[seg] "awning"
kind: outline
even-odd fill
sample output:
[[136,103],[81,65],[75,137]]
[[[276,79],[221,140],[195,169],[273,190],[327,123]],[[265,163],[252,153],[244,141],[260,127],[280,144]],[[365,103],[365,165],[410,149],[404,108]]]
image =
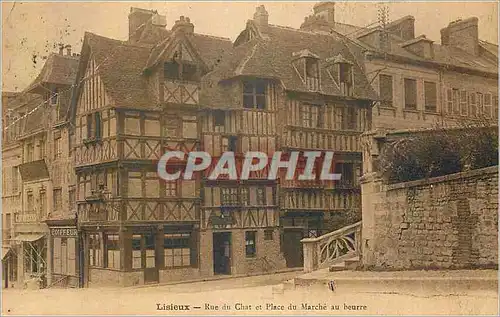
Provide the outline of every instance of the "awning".
[[32,242],[36,241],[40,239],[46,235],[44,234],[20,234],[16,236],[15,241]]

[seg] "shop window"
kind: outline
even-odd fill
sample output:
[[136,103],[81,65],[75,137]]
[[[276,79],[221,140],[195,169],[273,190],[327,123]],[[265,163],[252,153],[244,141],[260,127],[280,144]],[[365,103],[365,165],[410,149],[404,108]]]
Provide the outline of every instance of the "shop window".
[[106,267],[116,269],[120,269],[120,254],[119,239],[119,235],[117,234],[107,234],[106,237],[106,246],[107,256]]
[[132,268],[134,269],[138,269],[142,268],[142,262],[141,241],[141,235],[133,235],[132,238]]
[[256,231],[246,231],[245,234],[245,247],[246,257],[255,257],[256,255]]
[[165,233],[164,236],[164,262],[166,268],[183,267],[187,267],[191,266],[191,251],[190,247],[191,241],[191,233]]
[[90,234],[89,237],[89,265],[95,267],[102,267],[102,261],[101,242],[99,234]]

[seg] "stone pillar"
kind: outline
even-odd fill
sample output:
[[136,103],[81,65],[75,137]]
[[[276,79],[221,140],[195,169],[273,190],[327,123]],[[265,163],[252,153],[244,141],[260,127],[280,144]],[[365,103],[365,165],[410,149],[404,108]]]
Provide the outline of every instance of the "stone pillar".
[[375,173],[365,174],[361,179],[362,207],[362,230],[361,235],[362,239],[361,244],[361,258],[363,267],[374,265],[375,263],[375,256],[374,251],[376,240],[376,216],[377,206],[379,206],[381,202],[380,192],[382,189],[382,179]]
[[213,265],[213,234],[212,230],[200,230],[199,247],[198,251],[199,253],[199,263],[198,263],[200,271],[202,277],[214,276]]
[[316,239],[310,239],[306,238],[301,240],[303,247],[304,264],[303,269],[305,273],[308,273],[313,271],[317,269],[318,267],[318,258],[316,250],[317,250],[317,244],[315,240]]

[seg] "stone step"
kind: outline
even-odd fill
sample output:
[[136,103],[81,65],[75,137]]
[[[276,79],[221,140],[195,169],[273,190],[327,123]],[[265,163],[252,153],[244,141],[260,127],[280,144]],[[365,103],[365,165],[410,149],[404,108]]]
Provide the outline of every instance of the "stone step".
[[361,257],[357,256],[352,258],[344,260],[345,266],[345,268],[348,270],[355,270],[359,268],[360,264],[360,258]]

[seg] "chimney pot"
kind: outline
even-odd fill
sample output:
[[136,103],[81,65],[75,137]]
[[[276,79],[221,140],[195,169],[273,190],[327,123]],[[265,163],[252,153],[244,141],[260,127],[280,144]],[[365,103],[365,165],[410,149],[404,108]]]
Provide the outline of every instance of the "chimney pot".
[[180,16],[179,20],[175,21],[173,28],[172,26],[172,31],[182,32],[186,34],[190,34],[194,33],[194,25],[191,23],[189,18],[184,16]]
[[71,56],[71,45],[66,45],[67,55],[67,56]]
[[261,6],[256,7],[256,10],[254,14],[253,18],[256,24],[260,26],[267,26],[268,24],[268,19],[269,15],[264,5],[259,5]]

